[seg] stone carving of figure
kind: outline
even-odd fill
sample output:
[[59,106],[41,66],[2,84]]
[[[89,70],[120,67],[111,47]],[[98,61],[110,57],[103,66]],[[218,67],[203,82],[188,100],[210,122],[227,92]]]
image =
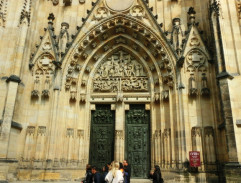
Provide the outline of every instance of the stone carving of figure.
[[207,78],[205,73],[201,74],[203,75],[202,78],[202,88],[208,88],[207,83]]
[[189,80],[189,95],[197,95],[197,91],[196,82],[194,75],[195,74],[191,74]]
[[201,94],[207,96],[210,94],[210,89],[208,87],[206,74],[204,72],[202,75],[201,87],[202,85]]
[[68,32],[69,24],[64,22],[61,25],[61,29],[60,34],[58,40],[59,49],[60,57],[61,57],[63,53],[65,53],[67,46],[67,44],[69,40],[69,34]]
[[182,49],[182,43],[183,35],[180,23],[180,19],[179,18],[175,18],[174,20],[173,18],[173,25],[172,38],[172,42],[175,49],[178,54],[180,54],[180,53]]
[[95,82],[94,80],[93,87],[94,91],[117,91],[121,90],[126,91],[148,91],[148,79],[145,74],[143,67],[138,61],[129,54],[123,51],[118,51],[112,55],[105,61],[100,65],[98,70],[94,77]]

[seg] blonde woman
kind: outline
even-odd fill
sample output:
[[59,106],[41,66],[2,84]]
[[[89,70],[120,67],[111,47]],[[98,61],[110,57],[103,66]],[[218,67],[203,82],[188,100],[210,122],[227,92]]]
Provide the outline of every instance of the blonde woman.
[[119,162],[115,161],[116,162],[112,162],[111,167],[111,169],[106,176],[105,181],[108,183],[123,183],[124,180],[122,172],[119,169]]

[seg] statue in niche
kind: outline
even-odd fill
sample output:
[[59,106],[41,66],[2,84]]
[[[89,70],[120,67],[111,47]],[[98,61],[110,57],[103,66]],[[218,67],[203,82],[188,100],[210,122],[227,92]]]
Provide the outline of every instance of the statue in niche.
[[97,92],[102,92],[131,91],[148,91],[148,79],[144,71],[144,69],[142,65],[134,58],[128,53],[127,53],[123,51],[118,51],[106,59],[99,67],[99,68],[94,77],[93,90]]
[[69,24],[64,22],[61,24],[61,28],[60,33],[58,39],[59,53],[60,59],[64,53],[65,53],[67,48],[67,44],[69,41],[69,32],[68,34]]
[[183,35],[181,27],[181,22],[180,18],[174,18],[173,21],[173,27],[171,39],[173,45],[175,50],[176,50],[176,51],[179,56],[182,50],[182,45]]
[[194,96],[197,95],[197,91],[196,82],[194,75],[195,74],[191,74],[189,80],[189,94],[190,96]]
[[210,91],[207,84],[207,78],[205,73],[203,73],[202,76],[201,87],[202,85],[201,94],[204,95],[208,96],[210,93]]

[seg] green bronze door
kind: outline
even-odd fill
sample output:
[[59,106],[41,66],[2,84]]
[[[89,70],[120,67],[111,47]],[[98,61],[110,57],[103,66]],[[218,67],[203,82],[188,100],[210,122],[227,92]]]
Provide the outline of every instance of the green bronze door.
[[134,178],[146,178],[149,176],[150,164],[150,145],[149,140],[150,138],[149,133],[150,115],[149,111],[145,111],[145,105],[130,105],[130,110],[126,112],[126,130],[125,135],[126,133],[125,153],[125,157],[129,162],[131,166],[132,170],[132,174],[131,177]]
[[115,119],[115,115],[114,111],[111,111],[111,106],[109,105],[96,105],[96,110],[91,112],[91,127],[90,148],[90,154],[89,163],[98,167],[98,168],[102,168],[105,164],[114,160],[114,135]]

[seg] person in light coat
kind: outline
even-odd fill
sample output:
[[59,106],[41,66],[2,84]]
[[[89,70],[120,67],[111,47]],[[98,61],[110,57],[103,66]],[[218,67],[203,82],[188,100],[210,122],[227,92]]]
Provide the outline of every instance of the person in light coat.
[[105,178],[105,181],[108,183],[123,183],[124,181],[123,173],[119,170],[119,162],[115,162],[117,161],[113,162],[112,161],[111,169],[108,173]]

